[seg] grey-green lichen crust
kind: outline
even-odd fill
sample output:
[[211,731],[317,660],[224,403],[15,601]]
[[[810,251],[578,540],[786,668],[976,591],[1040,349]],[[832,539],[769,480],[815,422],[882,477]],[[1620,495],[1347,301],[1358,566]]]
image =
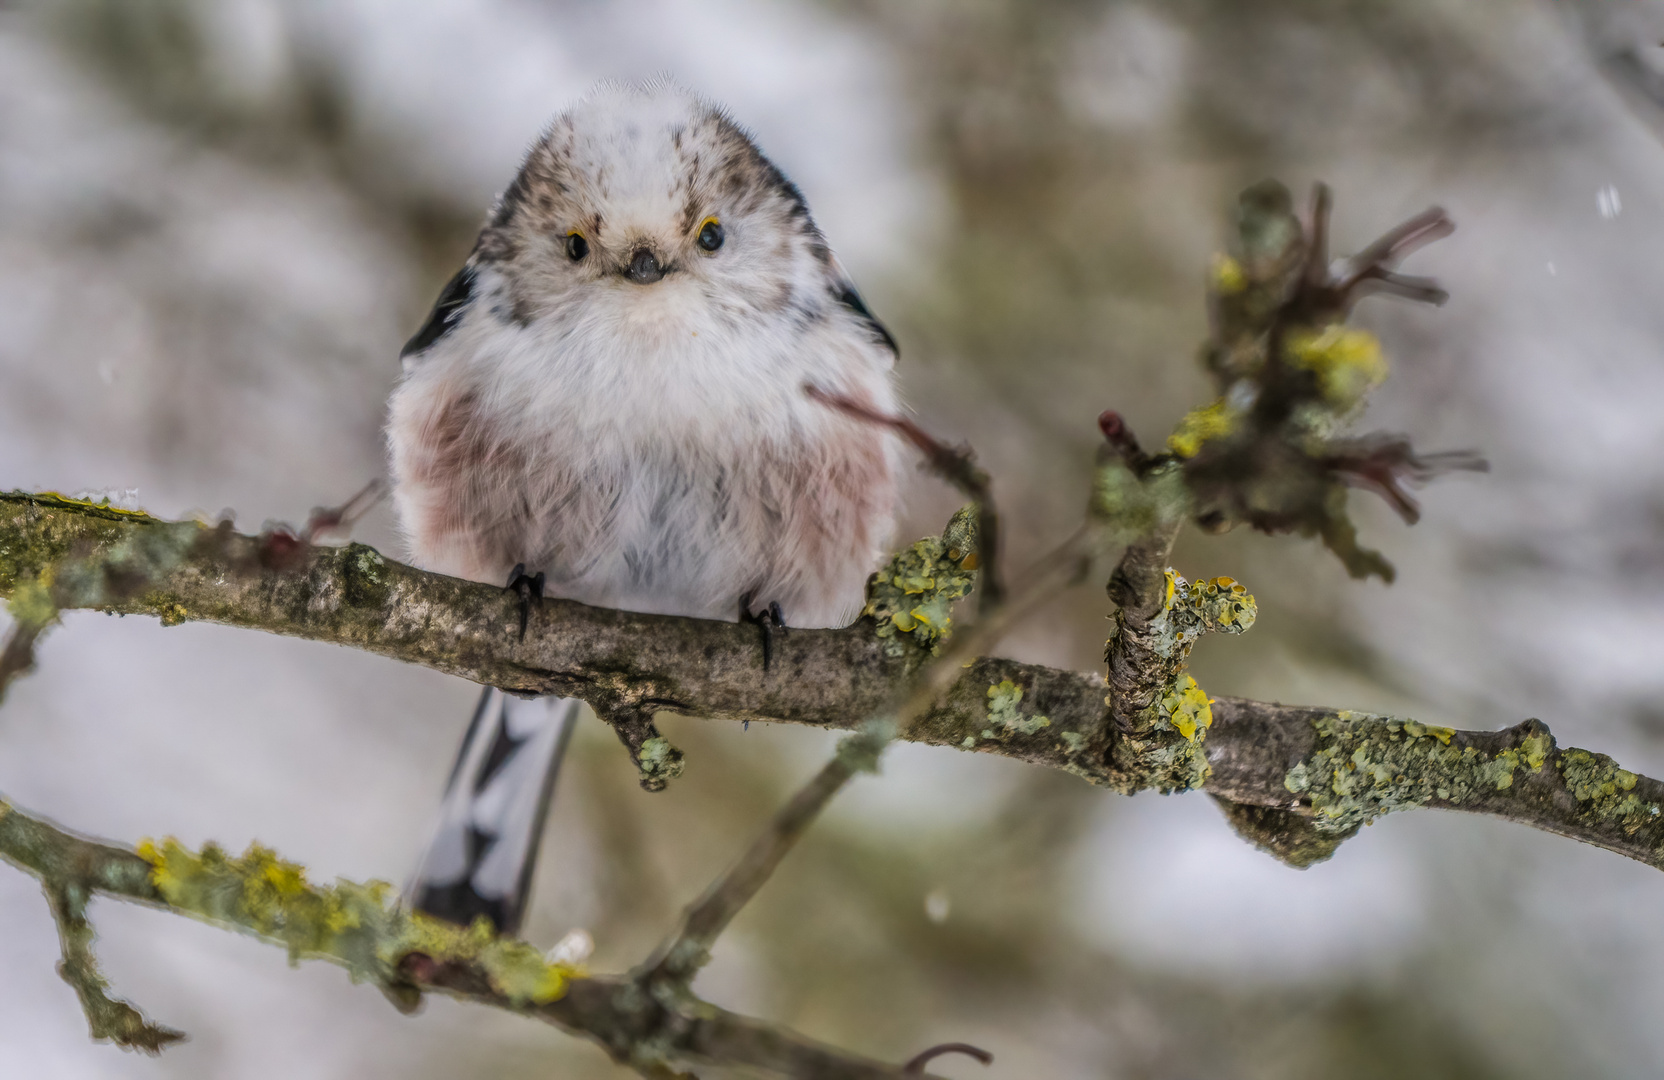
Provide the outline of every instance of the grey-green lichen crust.
[[[1438,803],[1464,805],[1512,787],[1519,770],[1540,773],[1555,752],[1552,737],[1545,728],[1524,736],[1519,746],[1489,754],[1471,745],[1458,745],[1453,729],[1342,711],[1313,720],[1320,741],[1317,749],[1287,772],[1283,786],[1311,809],[1315,826],[1324,832],[1349,833],[1394,810]],[[1588,769],[1591,793],[1615,798],[1619,783],[1596,767]],[[1568,751],[1567,758],[1576,753],[1594,759],[1583,751]],[[1603,794],[1609,782],[1614,792]]]
[[[1136,729],[1122,733],[1116,759],[1128,776],[1121,786],[1134,790],[1152,786],[1164,792],[1200,788],[1211,772],[1203,748],[1212,717],[1209,697],[1184,670],[1192,647],[1205,632],[1239,634],[1252,627],[1258,611],[1254,600],[1244,587],[1227,576],[1192,583],[1168,568],[1162,609],[1139,636],[1153,663],[1152,677],[1160,683],[1151,705],[1139,714]],[[1106,653],[1116,647],[1117,636],[1126,632],[1124,613],[1117,611],[1114,635],[1106,645]]]
[[1658,824],[1664,816],[1664,809],[1657,801],[1645,798],[1637,792],[1638,774],[1622,768],[1609,756],[1569,747],[1558,755],[1557,763],[1566,787],[1581,804],[1600,821],[1617,824],[1631,836],[1645,826]]
[[662,788],[667,781],[679,777],[682,773],[684,765],[684,754],[660,735],[645,740],[641,745],[638,761],[639,772],[644,782],[651,782]]
[[876,620],[876,632],[889,656],[900,657],[908,652],[908,643],[934,656],[941,640],[950,634],[952,606],[975,586],[977,564],[977,508],[969,505],[955,513],[941,536],[923,538],[898,553],[869,579],[863,615]]
[[[1021,735],[1033,735],[1051,725],[1051,720],[1045,715],[1024,715],[1020,707],[1024,689],[1007,679],[989,687],[987,693],[988,727],[981,732],[982,739],[995,739],[1014,734]],[[975,746],[975,737],[967,737],[969,746]]]

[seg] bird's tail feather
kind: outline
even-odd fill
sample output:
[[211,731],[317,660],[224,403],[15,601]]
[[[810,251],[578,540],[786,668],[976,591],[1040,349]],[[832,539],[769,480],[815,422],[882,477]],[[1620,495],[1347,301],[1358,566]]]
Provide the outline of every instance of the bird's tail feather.
[[488,686],[481,697],[448,781],[435,832],[404,893],[414,909],[466,926],[486,914],[500,933],[517,933],[524,912],[534,863],[556,776],[578,715],[578,700],[553,698],[520,699]]

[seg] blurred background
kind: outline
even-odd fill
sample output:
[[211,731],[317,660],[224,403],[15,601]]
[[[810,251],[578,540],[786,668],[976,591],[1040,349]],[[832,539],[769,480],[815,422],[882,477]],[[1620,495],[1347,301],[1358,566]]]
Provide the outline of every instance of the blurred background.
[[[998,480],[1014,565],[1040,554],[1079,521],[1099,410],[1118,408],[1149,445],[1211,391],[1198,365],[1205,264],[1228,240],[1235,191],[1265,176],[1335,186],[1337,249],[1346,253],[1429,203],[1449,208],[1460,231],[1410,262],[1454,295],[1442,311],[1371,300],[1361,312],[1395,363],[1364,425],[1409,432],[1423,449],[1481,448],[1494,472],[1434,486],[1414,530],[1361,494],[1352,501],[1366,540],[1399,564],[1399,584],[1355,583],[1313,541],[1186,535],[1174,560],[1187,576],[1237,576],[1261,601],[1253,633],[1202,645],[1193,672],[1207,691],[1392,712],[1481,729],[1541,716],[1561,739],[1664,774],[1664,146],[1657,108],[1613,81],[1614,64],[1643,84],[1663,51],[1664,5],[1523,0],[912,0],[644,0],[626,5],[532,0],[0,0],[0,487],[102,492],[168,517],[233,509],[245,531],[344,499],[381,468],[380,423],[402,344],[469,249],[485,209],[545,120],[600,79],[666,74],[727,104],[806,193],[822,225],[901,345],[905,397],[930,429],[974,444]],[[1119,798],[1070,777],[985,756],[902,746],[851,788],[720,944],[698,987],[709,999],[893,1061],[937,1041],[969,1040],[997,1053],[993,1068],[945,1058],[939,1071],[961,1078],[1629,1077],[1655,1075],[1664,1056],[1664,879],[1640,864],[1501,822],[1421,812],[1384,819],[1313,870],[1294,872],[1238,841],[1205,796]],[[72,828],[125,841],[168,834],[240,849],[255,838],[331,877],[403,879],[417,853],[477,689],[468,683],[349,651],[246,631],[70,614],[0,713],[0,792]],[[281,951],[183,920],[100,900],[93,911],[114,989],[192,1040],[154,1060],[89,1043],[34,881],[0,867],[0,1075],[12,1077],[625,1077],[598,1049],[535,1023],[438,999],[412,1020],[325,964],[289,970]],[[612,733],[587,721],[556,799],[527,936],[547,945],[575,926],[594,934],[598,971],[634,963],[832,746],[823,732],[668,718],[665,732],[688,752],[687,775],[663,795],[644,795]],[[1089,586],[1034,619],[1003,646],[1025,660],[1097,666],[1108,602]],[[957,500],[919,476],[898,542],[937,531]],[[394,554],[400,541],[385,509],[358,536]]]

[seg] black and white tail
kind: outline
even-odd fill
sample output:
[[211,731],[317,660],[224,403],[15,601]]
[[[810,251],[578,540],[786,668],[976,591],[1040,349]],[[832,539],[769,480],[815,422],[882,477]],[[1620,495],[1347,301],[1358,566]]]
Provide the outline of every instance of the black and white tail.
[[539,842],[557,774],[578,715],[579,700],[555,698],[521,699],[487,687],[480,699],[447,783],[435,833],[404,893],[415,909],[466,926],[483,914],[504,934],[517,933],[524,912]]

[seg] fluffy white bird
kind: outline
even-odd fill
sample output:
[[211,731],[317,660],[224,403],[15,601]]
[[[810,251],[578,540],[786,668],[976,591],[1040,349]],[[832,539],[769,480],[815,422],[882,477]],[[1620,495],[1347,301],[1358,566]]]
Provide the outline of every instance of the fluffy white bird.
[[[854,614],[891,528],[896,448],[886,433],[809,399],[809,385],[893,413],[895,342],[866,307],[811,217],[802,194],[721,109],[671,85],[602,87],[551,123],[493,209],[472,254],[403,351],[404,375],[391,400],[387,431],[396,506],[416,564],[444,573],[548,593],[599,606],[731,620],[746,610],[805,626],[839,626]],[[554,777],[577,710],[575,701],[525,701],[486,690],[447,786],[439,827],[408,892],[416,907],[461,923],[483,913],[507,933],[518,928]]]

